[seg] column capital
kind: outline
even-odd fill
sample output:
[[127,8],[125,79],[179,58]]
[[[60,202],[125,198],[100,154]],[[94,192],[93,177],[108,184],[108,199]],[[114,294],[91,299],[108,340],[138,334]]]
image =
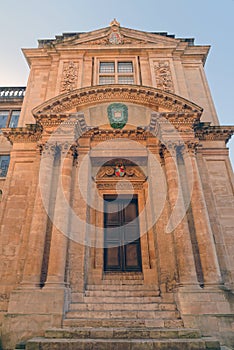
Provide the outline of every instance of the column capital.
[[177,153],[177,150],[180,145],[180,142],[178,141],[168,141],[161,143],[160,148],[160,155],[162,158],[171,157],[176,157]]
[[60,153],[61,157],[63,158],[68,157],[72,158],[76,161],[78,154],[78,148],[77,144],[72,144],[71,146],[71,143],[67,141],[63,142],[53,142],[39,143],[37,147],[40,153],[43,158],[49,157],[53,158],[56,154]]
[[54,158],[54,157],[56,153],[57,147],[56,143],[51,143],[45,142],[47,143],[39,143],[37,147],[38,147],[40,153],[43,158]]
[[184,143],[184,147],[181,148],[181,151],[182,155],[186,155],[186,154],[190,156],[195,156],[199,147],[201,147],[199,143],[200,142],[196,140],[193,140],[189,141],[185,141]]

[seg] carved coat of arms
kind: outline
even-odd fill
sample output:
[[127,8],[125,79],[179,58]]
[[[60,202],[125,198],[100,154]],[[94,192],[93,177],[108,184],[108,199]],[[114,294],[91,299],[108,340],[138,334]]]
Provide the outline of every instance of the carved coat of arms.
[[116,165],[115,170],[115,175],[118,177],[123,177],[125,174],[125,168],[122,164],[120,165]]
[[117,129],[122,129],[126,124],[128,120],[128,109],[126,105],[119,103],[114,103],[110,105],[109,105],[107,109],[108,117],[111,127]]

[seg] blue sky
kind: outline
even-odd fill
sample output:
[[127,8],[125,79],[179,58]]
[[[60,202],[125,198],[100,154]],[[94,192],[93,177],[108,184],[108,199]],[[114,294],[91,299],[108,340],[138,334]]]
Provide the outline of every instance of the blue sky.
[[[233,109],[234,93],[234,19],[234,0],[195,0],[170,0],[166,1],[150,0],[141,1],[137,0],[96,0],[68,0],[64,1],[58,0],[12,0],[10,1],[1,1],[0,8],[0,42],[1,46],[0,59],[0,86],[22,86],[26,85],[28,74],[28,68],[20,48],[37,47],[37,39],[51,38],[64,32],[72,32],[89,31],[107,26],[115,16],[122,26],[145,31],[165,31],[178,37],[194,37],[196,44],[212,45],[205,69],[221,125],[234,124],[234,113]],[[233,165],[234,163],[234,137],[229,144]]]

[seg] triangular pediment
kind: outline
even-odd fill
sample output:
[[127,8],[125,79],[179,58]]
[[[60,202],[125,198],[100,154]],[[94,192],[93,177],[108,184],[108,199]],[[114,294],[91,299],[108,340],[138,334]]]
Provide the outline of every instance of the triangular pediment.
[[89,32],[83,33],[69,33],[56,37],[56,39],[47,41],[41,40],[40,42],[40,46],[49,45],[54,44],[52,45],[58,47],[85,46],[92,46],[99,45],[106,46],[143,45],[170,47],[177,46],[181,39],[176,39],[171,36],[169,36],[165,33],[151,33],[127,28],[116,25],[111,25],[111,26]]

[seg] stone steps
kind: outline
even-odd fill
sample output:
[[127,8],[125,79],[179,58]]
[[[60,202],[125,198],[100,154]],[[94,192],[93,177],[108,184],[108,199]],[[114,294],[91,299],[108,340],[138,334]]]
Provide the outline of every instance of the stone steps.
[[159,310],[160,311],[164,310],[171,311],[176,310],[176,305],[173,303],[119,303],[85,303],[79,302],[81,303],[71,303],[70,306],[70,311],[102,311],[123,310],[150,311],[155,311]]
[[[127,297],[119,296],[84,296],[82,299],[85,303],[133,303],[159,303],[161,300],[161,298],[156,296],[141,296],[136,297],[132,296]],[[76,302],[76,299],[77,298],[72,297],[72,302]],[[79,302],[80,300],[79,298],[77,301]]]
[[191,339],[196,338],[200,338],[201,334],[200,330],[194,329],[183,329],[179,328],[171,329],[163,329],[153,328],[149,329],[141,328],[103,328],[89,328],[82,327],[78,328],[72,328],[50,329],[45,332],[45,337],[50,338],[83,339],[87,339],[91,338],[96,339],[100,338],[105,339],[143,339],[166,339],[187,338]]
[[82,310],[74,311],[72,310],[66,313],[66,319],[72,318],[87,319],[111,318],[120,319],[174,319],[178,319],[180,314],[176,311],[156,311],[128,310],[118,310],[90,311],[80,311]]
[[132,297],[145,297],[149,296],[149,297],[153,296],[157,297],[159,296],[159,292],[158,291],[150,290],[130,290],[132,291],[126,290],[86,290],[84,294],[84,296],[89,297],[127,297],[125,298]]
[[125,318],[126,319],[120,318],[102,318],[98,319],[98,318],[94,319],[90,318],[91,319],[85,318],[65,318],[63,321],[63,327],[106,327],[117,328],[121,327],[132,328],[138,327],[137,328],[143,327],[156,328],[179,328],[183,327],[183,321],[180,319],[174,319],[170,320],[166,319],[141,319],[133,318],[129,319]]
[[110,279],[106,279],[102,280],[102,284],[105,286],[116,285],[122,286],[123,285],[130,285],[128,286],[135,285],[144,286],[144,281],[141,279],[136,280],[130,279],[131,280],[126,279],[118,280],[111,278]]
[[63,350],[67,349],[72,350],[167,350],[171,349],[176,350],[207,350],[205,349],[219,350],[220,348],[219,343],[210,339],[68,339],[35,338],[27,342],[26,350],[46,350],[50,349],[57,350]]
[[158,295],[158,291],[140,284],[136,290],[133,289],[134,285],[131,286],[131,290],[125,285],[118,289],[118,285],[110,285],[110,288],[104,289],[104,287],[99,285],[88,285],[83,295],[76,293],[72,293],[70,305],[62,325],[69,327],[119,327],[138,327],[142,326],[157,327],[161,328],[166,327],[183,327],[183,323],[180,318],[180,314],[173,299],[173,294],[169,295],[166,300]]
[[106,281],[110,280],[119,281],[128,281],[136,283],[136,281],[142,281],[142,284],[144,278],[142,273],[132,272],[119,273],[117,272],[106,272],[103,277],[103,282]]
[[156,291],[154,287],[155,286],[150,285],[136,284],[125,284],[124,282],[120,284],[100,284],[96,285],[96,284],[91,285],[87,285],[86,290],[91,291],[115,291],[119,290],[120,291]]

